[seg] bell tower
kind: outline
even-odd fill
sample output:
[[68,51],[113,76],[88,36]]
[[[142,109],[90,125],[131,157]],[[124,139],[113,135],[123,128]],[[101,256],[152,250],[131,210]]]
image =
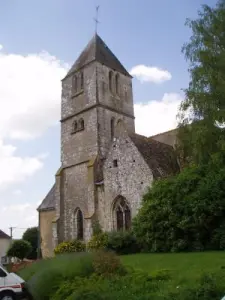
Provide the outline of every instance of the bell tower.
[[114,134],[114,127],[119,120],[122,120],[128,131],[134,131],[134,117],[132,87],[132,77],[126,70],[115,56],[99,36],[96,33],[74,64],[62,82],[61,128],[61,158],[63,166],[67,166],[77,164],[87,160],[95,155],[99,154],[104,157],[106,154]]

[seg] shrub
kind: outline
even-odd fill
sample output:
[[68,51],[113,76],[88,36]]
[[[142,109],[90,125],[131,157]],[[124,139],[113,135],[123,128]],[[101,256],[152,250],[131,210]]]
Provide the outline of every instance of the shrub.
[[105,233],[99,233],[97,234],[92,236],[92,237],[88,243],[87,244],[87,249],[91,251],[99,250],[101,249],[105,249],[107,247],[108,239],[108,235]]
[[85,250],[85,243],[79,240],[73,240],[75,241],[64,242],[60,243],[54,250],[54,252],[56,255],[59,254],[69,253],[78,252],[84,252]]
[[225,218],[225,169],[210,162],[209,165],[187,167],[179,174],[173,177],[156,181],[143,199],[143,204],[137,215],[133,221],[133,230],[136,237],[143,250],[150,252],[170,252],[213,250],[220,250],[225,248],[224,220]]
[[7,252],[7,255],[10,257],[14,257],[18,258],[22,260],[27,257],[30,252],[31,252],[32,248],[31,244],[27,241],[21,240],[17,240],[13,242],[11,246]]
[[34,263],[30,266],[20,272],[19,275],[24,279],[28,281],[28,286],[31,293],[35,300],[46,300],[51,299],[56,292],[59,287],[63,284],[68,281],[73,281],[77,277],[88,277],[94,272],[93,263],[93,255],[86,253],[77,253],[75,254],[69,254],[57,256],[55,258],[44,260]]
[[135,237],[132,232],[128,231],[122,232],[124,231],[121,231],[117,232],[112,232],[108,233],[108,237],[107,248],[109,250],[114,251],[118,254],[130,254],[140,252],[140,248]]
[[122,264],[119,257],[114,253],[113,252],[103,251],[99,251],[95,253],[93,260],[93,264],[94,270],[97,275],[109,276],[114,275],[124,275],[126,272],[125,268]]

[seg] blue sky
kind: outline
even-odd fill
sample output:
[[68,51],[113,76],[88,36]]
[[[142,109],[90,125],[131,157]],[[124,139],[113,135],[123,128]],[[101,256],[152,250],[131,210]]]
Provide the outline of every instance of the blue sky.
[[[0,215],[0,228],[8,231],[8,226],[15,226],[23,228],[36,224],[37,220],[35,209],[53,183],[55,173],[60,164],[60,139],[59,116],[61,79],[69,66],[72,64],[94,34],[94,28],[95,6],[100,4],[98,33],[129,71],[141,65],[141,75],[134,72],[134,77],[133,81],[137,131],[143,134],[150,135],[170,128],[174,125],[175,110],[182,97],[181,89],[188,86],[188,66],[181,51],[181,46],[190,38],[190,31],[184,24],[187,17],[193,18],[197,17],[197,11],[203,3],[215,6],[216,1],[208,0],[147,0],[103,0],[41,0],[37,1],[23,0],[2,0],[0,4],[0,99],[2,106],[0,116],[3,120],[0,124],[0,164],[2,172],[0,179],[0,202],[3,209]],[[159,70],[170,75],[158,82],[154,81],[148,72],[143,81],[143,72],[147,72],[154,67],[151,72]],[[15,229],[15,236],[19,236],[23,230]],[[13,153],[11,147],[17,148]],[[11,107],[16,107],[13,112]]]

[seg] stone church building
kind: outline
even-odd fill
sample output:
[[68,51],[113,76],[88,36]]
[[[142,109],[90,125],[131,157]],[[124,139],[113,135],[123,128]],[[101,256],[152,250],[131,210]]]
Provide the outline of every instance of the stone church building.
[[132,82],[132,77],[99,36],[96,33],[62,81],[61,120],[61,166],[55,176],[55,183],[41,204],[38,208],[39,216],[40,242],[43,257],[52,256],[54,247],[60,242],[73,239],[89,240],[92,234],[92,228],[93,222],[98,221],[104,231],[121,230],[126,230],[130,228],[133,217],[137,214],[143,195],[155,179],[179,172],[179,167],[173,148],[176,137],[176,131],[174,130],[149,138],[135,133]]

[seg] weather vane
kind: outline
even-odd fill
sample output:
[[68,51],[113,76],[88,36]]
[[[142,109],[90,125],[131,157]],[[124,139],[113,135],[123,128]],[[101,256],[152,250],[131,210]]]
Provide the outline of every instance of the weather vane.
[[95,24],[95,33],[97,33],[97,29],[99,28],[97,28],[99,23],[100,23],[98,19],[99,6],[100,5],[96,6],[96,17],[94,18]]

